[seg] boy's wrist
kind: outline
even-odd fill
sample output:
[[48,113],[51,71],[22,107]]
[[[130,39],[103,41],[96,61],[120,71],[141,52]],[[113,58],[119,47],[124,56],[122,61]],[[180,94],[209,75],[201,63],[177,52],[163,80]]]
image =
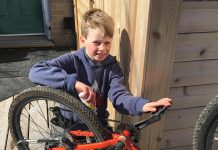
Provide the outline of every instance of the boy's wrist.
[[143,99],[138,100],[138,102],[136,102],[136,110],[140,112],[141,113],[145,112],[143,110],[144,105],[149,102],[151,102],[149,100],[145,99],[141,98]]
[[83,92],[82,88],[83,84],[82,86],[83,83],[77,80],[76,81],[74,87],[76,92],[79,93]]
[[75,85],[77,77],[77,74],[69,74],[71,75],[67,75],[65,79],[65,85],[67,89],[67,91],[70,91],[68,92],[73,93],[75,89]]

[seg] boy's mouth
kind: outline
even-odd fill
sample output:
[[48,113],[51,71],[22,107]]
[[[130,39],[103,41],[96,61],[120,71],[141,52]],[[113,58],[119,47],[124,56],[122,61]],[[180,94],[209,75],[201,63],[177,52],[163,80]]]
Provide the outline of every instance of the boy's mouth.
[[102,57],[106,55],[108,53],[96,53],[97,55]]

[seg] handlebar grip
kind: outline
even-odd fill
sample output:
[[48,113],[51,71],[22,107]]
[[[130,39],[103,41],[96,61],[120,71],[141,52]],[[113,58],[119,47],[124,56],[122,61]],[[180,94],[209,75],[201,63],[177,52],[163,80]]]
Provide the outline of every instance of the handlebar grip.
[[164,113],[171,107],[158,107],[156,112],[152,113],[152,115],[147,119],[134,124],[135,127],[139,130],[140,130],[149,125],[160,120],[162,118],[160,117],[164,115]]
[[158,115],[162,115],[171,107],[159,106],[161,107],[157,107],[157,111],[152,113],[153,115],[157,114]]

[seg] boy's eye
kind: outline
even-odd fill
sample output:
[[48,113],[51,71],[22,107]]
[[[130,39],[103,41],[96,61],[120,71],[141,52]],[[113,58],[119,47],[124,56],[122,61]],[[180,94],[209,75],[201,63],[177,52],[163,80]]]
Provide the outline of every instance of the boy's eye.
[[105,42],[106,47],[107,46],[111,44],[110,42]]
[[101,42],[97,42],[97,41],[93,43],[97,46],[98,46],[102,43]]

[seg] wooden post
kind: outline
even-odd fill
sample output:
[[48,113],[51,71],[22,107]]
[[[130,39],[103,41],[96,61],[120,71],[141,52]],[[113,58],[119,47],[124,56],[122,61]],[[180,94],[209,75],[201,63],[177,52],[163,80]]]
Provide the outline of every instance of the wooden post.
[[[149,23],[150,28],[149,29],[150,33],[148,35],[149,39],[145,49],[147,53],[147,60],[145,60],[143,80],[143,87],[142,89],[144,97],[145,97],[151,100],[156,100],[168,96],[169,89],[173,62],[175,48],[176,44],[177,30],[178,23],[182,0],[164,0],[166,1],[158,0],[151,0],[151,9],[150,11],[151,19]],[[152,150],[159,150],[160,148],[161,137],[163,125],[163,120],[150,126],[142,133],[142,139],[140,145],[143,149]],[[144,115],[142,118],[145,119]],[[147,137],[144,135],[148,135]]]

